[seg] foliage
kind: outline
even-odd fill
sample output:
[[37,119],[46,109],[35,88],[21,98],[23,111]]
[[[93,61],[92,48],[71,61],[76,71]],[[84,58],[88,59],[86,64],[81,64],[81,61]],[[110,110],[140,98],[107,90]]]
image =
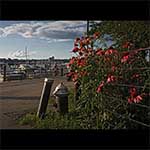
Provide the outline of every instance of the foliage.
[[150,38],[149,40],[150,34],[150,30],[149,21],[103,21],[100,23],[94,23],[93,21],[92,26],[93,26],[90,31],[90,34],[92,34],[99,31],[101,32],[101,35],[110,35],[110,38],[109,36],[108,40],[110,39],[114,41],[116,41],[116,47],[119,48],[122,44],[122,43],[126,42],[130,42],[133,44],[132,47],[133,49],[138,48],[145,47],[149,47],[150,43]]
[[27,125],[34,126],[35,122],[39,119],[38,118],[37,119],[34,113],[31,114],[30,112],[29,114],[27,114],[18,120],[18,123],[21,125]]
[[[120,47],[121,51],[112,47],[108,48],[102,48],[96,43],[101,39],[101,35],[97,31],[93,36],[89,36],[80,38],[76,38],[73,51],[77,55],[71,59],[68,65],[72,71],[67,75],[71,77],[75,84],[80,84],[79,89],[77,89],[82,91],[77,105],[77,111],[79,111],[83,122],[88,126],[85,127],[91,128],[95,127],[96,128],[107,129],[114,128],[118,129],[123,128],[128,128],[130,122],[127,118],[136,116],[136,112],[134,112],[135,115],[131,114],[128,106],[132,103],[148,103],[149,90],[148,83],[150,76],[149,70],[145,69],[150,67],[148,63],[141,53],[141,50],[125,51],[131,47],[130,43],[125,43]],[[147,118],[146,113],[144,118]]]

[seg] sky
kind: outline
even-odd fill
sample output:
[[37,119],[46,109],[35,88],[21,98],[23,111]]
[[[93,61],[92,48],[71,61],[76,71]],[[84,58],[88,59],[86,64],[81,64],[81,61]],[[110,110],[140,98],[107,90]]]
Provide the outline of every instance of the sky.
[[71,52],[73,48],[74,39],[77,37],[81,37],[86,31],[87,26],[87,22],[85,21],[0,21],[0,58],[11,58],[24,59],[25,57],[25,49],[27,49],[28,55],[28,59],[46,59],[52,56],[53,56],[58,59],[70,58],[73,54]]

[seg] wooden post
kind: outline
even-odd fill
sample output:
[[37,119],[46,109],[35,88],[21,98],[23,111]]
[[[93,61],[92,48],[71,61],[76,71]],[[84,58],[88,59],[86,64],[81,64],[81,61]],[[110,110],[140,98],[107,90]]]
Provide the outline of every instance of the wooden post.
[[4,70],[3,81],[6,81],[6,65],[4,65]]
[[42,92],[39,105],[38,109],[37,116],[42,119],[44,118],[47,107],[50,94],[52,85],[54,80],[53,80],[46,78],[45,78]]

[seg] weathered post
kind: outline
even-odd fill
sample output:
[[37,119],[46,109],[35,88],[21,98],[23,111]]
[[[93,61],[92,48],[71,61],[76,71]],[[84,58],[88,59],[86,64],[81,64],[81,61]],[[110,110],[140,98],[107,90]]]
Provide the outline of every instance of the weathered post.
[[6,81],[6,65],[4,65],[4,70],[3,81]]
[[61,82],[55,89],[53,93],[54,96],[56,97],[57,111],[61,113],[59,114],[64,114],[68,112],[68,88]]
[[39,118],[43,119],[47,108],[48,102],[48,101],[50,94],[51,88],[54,80],[46,78],[45,78],[42,92],[39,105],[37,115]]

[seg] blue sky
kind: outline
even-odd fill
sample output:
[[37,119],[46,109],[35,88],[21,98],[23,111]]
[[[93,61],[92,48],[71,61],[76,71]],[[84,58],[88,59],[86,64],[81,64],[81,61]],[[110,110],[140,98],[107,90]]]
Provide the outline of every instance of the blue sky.
[[74,39],[83,35],[86,31],[86,21],[0,21],[0,58],[16,58],[20,59],[25,57],[24,53],[25,47],[27,47],[28,53],[28,58],[33,59],[49,58],[49,57],[53,56],[56,58],[69,58],[73,55],[70,51],[72,50],[73,46]]

